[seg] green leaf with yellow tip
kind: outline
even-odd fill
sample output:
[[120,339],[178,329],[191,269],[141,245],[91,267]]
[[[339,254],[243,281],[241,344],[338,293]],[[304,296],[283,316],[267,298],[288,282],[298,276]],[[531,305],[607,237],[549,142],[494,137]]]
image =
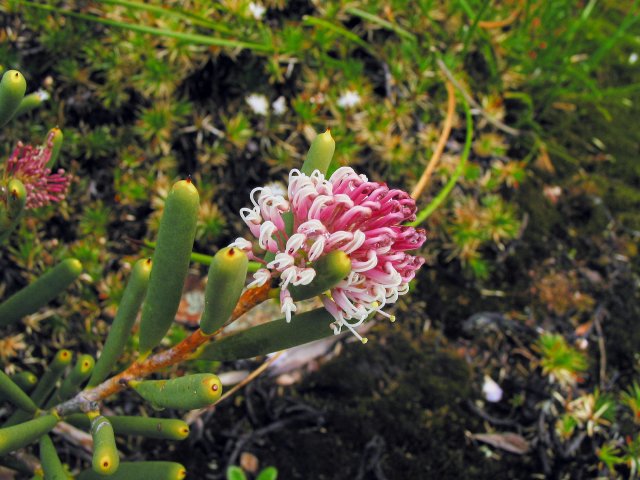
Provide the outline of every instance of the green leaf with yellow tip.
[[149,259],[140,259],[135,263],[110,330],[102,352],[94,368],[88,383],[89,388],[95,386],[102,382],[110,373],[125,349],[127,343],[137,316],[146,294],[153,262]]
[[190,410],[204,407],[215,403],[220,397],[222,393],[222,386],[218,376],[206,373],[204,374],[186,375],[182,377],[166,380],[136,381],[130,383],[131,387],[155,408],[170,408]]
[[31,372],[27,371],[23,371],[11,376],[11,380],[22,389],[26,394],[30,393],[34,389],[38,382],[38,377]]
[[[184,466],[176,462],[156,461],[151,461],[147,462],[122,462],[117,472],[109,476],[109,480],[133,480],[138,479],[161,480],[183,480],[186,476],[186,470]],[[78,475],[77,480],[104,480],[104,477],[90,470],[85,470]]]
[[57,404],[67,400],[79,390],[80,386],[90,375],[94,366],[95,362],[92,356],[84,354],[79,356],[74,367],[64,380],[58,391],[54,394],[46,405],[46,408],[50,408]]
[[325,132],[316,136],[312,142],[309,151],[301,168],[301,172],[310,176],[315,170],[319,170],[323,175],[327,172],[334,154],[335,148],[335,142],[328,129]]
[[23,75],[18,70],[8,70],[2,77],[0,81],[0,128],[9,122],[18,109],[26,91],[26,81]]
[[50,437],[45,434],[40,438],[39,451],[42,468],[44,472],[44,480],[68,480],[69,476],[67,474],[57,453]]
[[64,138],[63,132],[57,127],[53,127],[48,133],[46,137],[46,142],[51,142],[51,152],[50,157],[46,165],[47,168],[53,168],[59,156],[62,146]]
[[39,90],[24,96],[21,101],[18,108],[15,112],[13,116],[14,118],[37,108],[50,98],[49,93],[44,90]]
[[143,356],[157,346],[170,328],[178,309],[190,261],[190,257],[195,236],[199,206],[199,193],[190,180],[176,182],[167,196],[160,224],[146,298],[142,310],[139,338],[139,349]]
[[115,441],[114,431],[108,419],[101,415],[96,415],[91,421],[91,434],[94,442],[92,458],[92,467],[94,472],[100,475],[112,475],[118,471],[120,460]]
[[311,283],[307,285],[290,286],[289,290],[294,301],[298,301],[315,297],[332,288],[347,277],[351,270],[351,263],[350,259],[346,253],[340,250],[334,250],[312,263],[312,267],[316,271],[316,275]]
[[25,316],[35,312],[55,298],[63,291],[79,276],[82,271],[82,265],[79,260],[72,258],[65,260],[46,272],[34,282],[13,295],[0,304],[0,327],[3,327],[19,320]]
[[227,247],[218,251],[214,257],[209,269],[208,280],[205,292],[205,306],[200,322],[200,328],[206,334],[211,334],[223,326],[230,317],[243,290],[246,278],[248,265],[248,256],[241,250],[234,247]]
[[[107,416],[113,428],[116,435],[137,435],[151,438],[169,440],[183,440],[189,436],[189,426],[184,420],[136,416]],[[79,428],[86,429],[90,428],[90,421],[87,415],[83,414],[74,414],[64,418],[65,421]]]
[[225,337],[220,340],[209,343],[198,352],[195,357],[199,359],[225,361],[249,358],[274,352],[300,345],[332,335],[333,331],[329,325],[335,320],[323,307],[312,311],[295,315],[288,324],[284,318],[259,325]]
[[31,395],[31,397],[38,406],[41,406],[53,390],[55,387],[57,381],[62,375],[67,366],[71,364],[73,357],[73,353],[65,348],[57,352],[53,360],[40,379],[36,387]]
[[37,441],[40,437],[53,429],[58,422],[58,418],[55,415],[49,414],[19,424],[4,428],[0,428],[0,455],[4,455],[11,452],[26,446],[33,442]]
[[26,412],[33,413],[37,412],[37,406],[29,396],[7,375],[0,368],[0,396]]

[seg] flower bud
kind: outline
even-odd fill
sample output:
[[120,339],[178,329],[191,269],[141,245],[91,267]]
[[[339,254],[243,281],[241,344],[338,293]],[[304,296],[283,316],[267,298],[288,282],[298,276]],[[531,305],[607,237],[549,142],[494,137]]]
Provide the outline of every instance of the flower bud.
[[26,81],[23,75],[18,70],[8,70],[2,77],[0,81],[0,128],[9,122],[18,109],[26,91]]

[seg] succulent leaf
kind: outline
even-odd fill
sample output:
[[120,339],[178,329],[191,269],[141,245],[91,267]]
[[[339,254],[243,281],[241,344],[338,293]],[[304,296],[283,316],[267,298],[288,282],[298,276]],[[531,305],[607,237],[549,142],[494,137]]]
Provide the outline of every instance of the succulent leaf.
[[222,386],[218,377],[213,374],[194,374],[168,380],[155,380],[130,382],[131,387],[156,408],[171,408],[191,410],[204,407],[215,403],[220,397],[222,393]]
[[335,320],[323,307],[315,310],[299,314],[288,324],[284,318],[256,326],[242,331],[207,345],[196,355],[197,359],[227,361],[249,358],[282,350],[323,338],[334,334],[328,325]]
[[119,468],[119,456],[115,441],[114,431],[108,419],[100,414],[91,419],[91,433],[94,443],[92,459],[92,470],[100,475],[113,475]]
[[[107,416],[117,436],[118,435],[138,435],[150,438],[170,440],[184,440],[189,434],[189,426],[184,420],[136,416]],[[79,428],[87,429],[90,428],[90,421],[87,415],[83,414],[73,414],[63,419],[67,422]]]
[[[183,480],[186,476],[186,470],[184,466],[175,462],[153,461],[147,462],[122,462],[119,467],[118,471],[108,477],[111,480],[123,480],[140,479],[144,478],[156,480]],[[103,476],[91,470],[85,470],[78,475],[78,480],[104,480]]]
[[122,354],[147,291],[150,273],[152,269],[152,263],[150,259],[139,259],[134,266],[115,317],[112,324],[102,352],[92,372],[88,385],[90,387],[96,386],[106,378],[112,370],[118,359]]
[[7,70],[0,81],[0,128],[9,122],[18,109],[26,91],[26,81],[23,75],[18,70]]
[[232,247],[228,247],[218,251],[214,257],[209,270],[207,287],[205,293],[205,306],[200,322],[200,328],[206,334],[211,334],[224,325],[231,315],[243,290],[248,268],[248,257],[242,250]]
[[153,257],[153,268],[150,275],[147,294],[142,311],[139,348],[142,355],[148,354],[162,339],[169,329],[177,311],[189,265],[191,252],[195,236],[199,206],[199,196],[197,190],[189,179],[174,184],[166,200],[163,214],[160,223],[156,247]]
[[4,455],[10,452],[24,447],[37,440],[43,435],[49,432],[58,423],[58,417],[52,414],[48,414],[16,425],[0,428],[0,455]]
[[63,261],[45,273],[33,283],[11,296],[0,305],[0,327],[3,327],[19,320],[29,314],[33,313],[53,299],[64,290],[79,276],[82,271],[82,265],[79,260],[72,258]]
[[44,434],[40,439],[39,449],[41,462],[44,473],[44,480],[66,480],[69,478],[56,451],[52,441],[48,434]]

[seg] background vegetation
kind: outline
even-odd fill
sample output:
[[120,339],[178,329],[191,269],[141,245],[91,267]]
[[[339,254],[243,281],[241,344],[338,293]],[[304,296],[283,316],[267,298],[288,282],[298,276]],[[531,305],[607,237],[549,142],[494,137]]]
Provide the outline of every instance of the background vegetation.
[[[343,353],[293,387],[280,388],[271,380],[259,380],[233,402],[219,408],[189,445],[179,445],[175,454],[197,478],[217,478],[246,451],[256,455],[262,465],[276,465],[284,478],[487,478],[635,476],[640,458],[638,235],[640,230],[640,135],[636,126],[640,113],[640,11],[638,1],[521,0],[380,1],[177,1],[144,3],[124,0],[27,2],[11,0],[0,5],[0,69],[20,68],[31,91],[44,88],[51,96],[41,107],[14,120],[0,136],[0,152],[5,159],[17,140],[40,144],[49,128],[58,124],[66,136],[59,164],[75,176],[70,195],[62,204],[39,210],[24,221],[0,257],[0,293],[11,294],[68,254],[82,260],[87,273],[59,303],[27,319],[24,326],[0,340],[0,361],[7,372],[42,369],[35,361],[62,347],[91,352],[108,327],[123,288],[122,267],[146,252],[141,241],[154,238],[164,197],[174,179],[191,175],[201,194],[201,212],[195,250],[210,254],[245,232],[237,215],[253,187],[284,179],[291,168],[298,167],[315,131],[329,127],[337,144],[334,168],[348,163],[372,178],[411,191],[428,164],[446,120],[449,81],[458,100],[445,150],[418,205],[425,208],[459,169],[466,133],[462,101],[472,104],[473,147],[454,189],[424,224],[431,234],[422,254],[428,259],[409,297],[398,306],[396,325],[377,325],[368,346],[347,344]],[[131,458],[161,458],[158,446],[132,442],[120,446]],[[502,388],[502,400],[490,403],[482,392],[488,376]],[[73,470],[80,460],[70,444],[66,460]],[[183,339],[186,327],[176,326],[171,341]]]

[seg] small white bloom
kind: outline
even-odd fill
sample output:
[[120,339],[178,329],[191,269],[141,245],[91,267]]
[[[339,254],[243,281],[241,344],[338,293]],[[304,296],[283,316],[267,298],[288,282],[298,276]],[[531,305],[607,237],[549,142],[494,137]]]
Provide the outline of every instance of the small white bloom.
[[254,113],[259,115],[266,116],[268,112],[269,106],[268,100],[264,95],[260,94],[252,94],[247,96],[245,100],[251,109]]
[[629,55],[628,63],[631,65],[635,64],[638,60],[639,57],[637,53],[634,52]]
[[284,114],[287,110],[287,108],[286,101],[284,96],[280,96],[272,103],[272,107],[275,115],[280,115]]
[[262,4],[258,3],[251,2],[249,5],[249,11],[255,20],[261,20],[263,17],[266,11],[266,9]]
[[36,93],[39,97],[42,102],[46,101],[50,99],[50,93],[42,89],[39,89]]
[[339,98],[337,102],[338,106],[345,109],[351,108],[357,106],[361,102],[361,98],[358,92],[352,90],[348,90],[342,94]]
[[485,375],[482,389],[485,399],[489,402],[495,403],[500,401],[503,395],[503,391],[499,385],[490,377],[487,375]]

